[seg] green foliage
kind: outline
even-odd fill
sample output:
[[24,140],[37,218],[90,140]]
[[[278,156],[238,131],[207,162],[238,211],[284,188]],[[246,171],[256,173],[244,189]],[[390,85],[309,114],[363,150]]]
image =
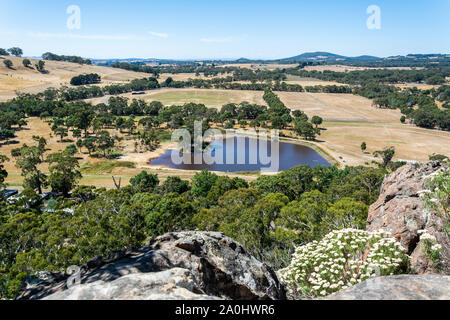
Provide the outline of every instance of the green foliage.
[[323,119],[321,117],[317,116],[313,116],[311,120],[311,121],[316,127],[317,128],[323,123]]
[[158,176],[154,174],[150,174],[146,171],[142,171],[140,174],[130,180],[130,184],[135,188],[138,193],[151,192],[152,192],[159,183],[159,181]]
[[420,236],[420,240],[419,245],[422,246],[424,254],[433,264],[433,266],[436,270],[440,271],[442,267],[443,258],[442,251],[442,245],[438,244],[436,238],[432,235],[428,233],[424,230],[419,231]]
[[0,48],[0,55],[4,56],[8,56],[10,55],[8,51],[3,48]]
[[395,148],[393,147],[389,147],[391,148],[387,148],[381,151],[375,151],[373,155],[376,157],[380,157],[381,155],[382,160],[382,164],[380,165],[384,168],[388,168],[387,167],[391,162],[395,154]]
[[0,155],[0,201],[1,201],[3,197],[2,193],[4,188],[6,187],[4,183],[4,182],[8,175],[8,173],[5,169],[4,166],[4,162],[8,161],[9,160],[6,156]]
[[310,190],[313,184],[313,169],[305,166],[298,166],[287,171],[281,173],[275,176],[262,176],[250,184],[252,187],[257,189],[265,195],[272,193],[282,193],[289,197],[292,200],[299,199],[302,193]]
[[47,161],[49,164],[49,171],[48,182],[54,192],[60,192],[67,196],[76,185],[78,180],[82,178],[82,176],[79,170],[79,164],[77,158],[74,157],[73,154],[66,150],[61,152],[50,154],[47,159]]
[[211,173],[207,170],[203,170],[202,172],[196,174],[193,178],[191,183],[192,189],[192,194],[197,197],[206,197],[218,178],[217,174]]
[[13,47],[7,50],[11,55],[18,57],[21,57],[23,54],[23,50],[20,48],[17,47]]
[[364,153],[367,149],[367,146],[366,142],[363,142],[361,145],[361,149]]
[[294,121],[294,130],[298,136],[302,136],[304,139],[309,140],[315,140],[317,134],[320,134],[320,130],[319,132],[317,128],[316,130],[311,123],[303,121],[300,121],[296,119],[296,121]]
[[43,160],[43,150],[41,145],[28,147],[25,143],[21,148],[12,149],[11,154],[16,160],[16,167],[21,169],[21,173],[24,178],[24,182],[23,184],[24,188],[31,188],[38,191],[40,195],[42,192],[42,188],[47,185],[47,179],[46,175],[42,173],[39,167]]
[[181,178],[177,177],[168,177],[159,188],[158,192],[163,195],[174,193],[180,194],[181,195],[190,190],[189,182],[187,181],[181,180]]
[[45,70],[45,61],[41,60],[40,59],[36,65],[35,64],[36,69],[40,72],[44,72]]
[[98,74],[92,73],[93,74],[88,74],[80,75],[76,76],[71,79],[70,84],[76,86],[91,84],[96,84],[101,82],[101,78]]
[[29,66],[30,68],[31,62],[29,59],[23,59],[22,64],[23,62],[24,67],[28,68]]
[[12,68],[13,64],[11,60],[7,59],[6,58],[3,62],[6,67],[10,69]]
[[192,219],[195,211],[191,202],[177,194],[168,194],[158,199],[157,203],[150,201],[151,204],[155,203],[154,207],[146,206],[149,210],[145,220],[146,222],[148,234],[152,236],[158,236],[168,232],[177,231],[190,230],[192,227]]
[[406,122],[406,117],[405,116],[401,116],[400,120],[402,124],[405,124]]
[[444,229],[449,236],[450,234],[450,175],[449,162],[447,162],[447,166],[443,172],[427,181],[427,186],[429,190],[424,196],[425,204],[427,208],[438,212],[442,217],[444,221]]

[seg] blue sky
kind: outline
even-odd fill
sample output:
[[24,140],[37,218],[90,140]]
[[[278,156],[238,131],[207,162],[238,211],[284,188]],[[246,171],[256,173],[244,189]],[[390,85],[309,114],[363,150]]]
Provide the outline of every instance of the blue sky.
[[[328,0],[178,0],[165,1],[141,0],[116,1],[94,0],[42,0],[38,1],[0,0],[0,47],[5,48],[16,46],[23,48],[26,56],[39,56],[43,53],[49,51],[59,54],[72,54],[92,58],[161,58],[184,59],[217,58],[260,58],[271,59],[287,57],[310,51],[326,51],[349,56],[364,55],[387,56],[412,53],[450,53],[450,0],[372,0],[368,1]],[[369,30],[365,24],[369,16],[365,11],[372,4],[381,8],[381,30]],[[66,27],[69,16],[66,11],[70,5],[78,5],[81,11],[81,30],[71,30]]]

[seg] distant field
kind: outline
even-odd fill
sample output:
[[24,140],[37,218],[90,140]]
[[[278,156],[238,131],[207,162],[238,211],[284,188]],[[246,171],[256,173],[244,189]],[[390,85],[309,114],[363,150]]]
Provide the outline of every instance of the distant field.
[[[165,152],[165,148],[172,148],[171,142],[163,142],[161,148],[155,152],[134,153],[134,141],[126,139],[122,141],[120,146],[124,155],[121,159],[115,160],[108,160],[90,157],[86,154],[77,154],[83,176],[79,184],[92,185],[99,187],[114,188],[112,177],[122,178],[122,185],[128,184],[130,179],[138,174],[143,170],[158,174],[160,180],[163,181],[170,176],[179,176],[184,179],[191,179],[197,172],[153,167],[149,167],[150,159],[154,158]],[[5,163],[5,168],[9,174],[5,182],[11,187],[21,188],[23,178],[20,174],[20,170],[15,165],[14,159],[11,156],[11,150],[20,147],[24,144],[33,145],[34,143],[32,136],[37,135],[47,138],[48,146],[47,155],[64,149],[69,145],[73,143],[73,139],[70,135],[64,143],[60,143],[59,138],[53,137],[49,126],[46,122],[37,118],[27,118],[28,124],[23,130],[16,132],[15,143],[7,145],[0,145],[0,154],[6,156],[11,160]],[[244,175],[236,174],[232,176],[240,177],[249,181],[256,179],[257,174],[249,175]],[[41,167],[42,171],[47,171],[47,167],[44,163]],[[112,134],[119,134],[116,130]],[[226,173],[219,173],[224,176]]]
[[[147,101],[159,101],[166,105],[171,105],[175,104],[180,105],[191,102],[204,104],[209,107],[221,108],[224,104],[231,103],[239,103],[246,101],[251,103],[264,104],[262,97],[264,92],[258,91],[231,90],[193,89],[189,88],[187,89],[164,89],[147,91],[145,95],[138,95],[134,96],[130,93],[121,95],[130,99],[141,99]],[[103,97],[101,98],[88,99],[87,101],[95,104],[105,102],[109,97]]]
[[346,165],[362,165],[375,159],[371,155],[362,153],[360,146],[363,141],[367,143],[369,153],[393,146],[396,150],[396,159],[426,161],[431,154],[438,153],[450,156],[450,132],[420,128],[413,125],[401,125],[400,120],[401,114],[399,110],[385,110],[374,108],[371,101],[360,96],[345,94],[298,93],[276,92],[285,104],[292,109],[303,110],[310,117],[317,115],[325,119],[324,129],[318,139],[323,142],[317,143],[335,158],[342,157]]
[[[324,71],[345,72],[360,70],[379,69],[403,70],[410,70],[413,68],[407,67],[388,67],[380,68],[362,67],[358,67],[342,65],[319,65],[317,66],[306,66],[303,70],[310,71],[319,71],[323,72]],[[418,69],[424,69],[422,68],[415,68]]]
[[287,106],[294,110],[298,109],[304,111],[310,116],[318,115],[327,121],[386,122],[398,122],[402,114],[397,110],[382,110],[372,107],[372,101],[360,96],[349,94],[310,93],[305,93],[277,92],[277,94]]
[[[34,65],[39,61],[35,59],[30,59],[32,63],[33,69],[24,67],[22,63],[23,58],[0,56],[0,101],[6,101],[15,97],[15,90],[27,93],[36,93],[41,92],[50,87],[58,88],[65,85],[70,86],[70,82],[71,78],[79,74],[96,73],[102,77],[102,85],[121,83],[138,78],[148,77],[150,74],[136,72],[113,68],[89,65],[83,65],[72,63],[56,61],[45,61],[45,68],[49,73],[41,73],[34,69]],[[13,62],[13,69],[8,69],[2,61],[7,58]]]
[[347,85],[332,81],[327,81],[311,78],[304,78],[297,76],[291,75],[287,75],[287,79],[285,82],[289,84],[296,84],[300,85],[304,87],[309,86],[323,86],[332,85],[343,86],[347,86]]

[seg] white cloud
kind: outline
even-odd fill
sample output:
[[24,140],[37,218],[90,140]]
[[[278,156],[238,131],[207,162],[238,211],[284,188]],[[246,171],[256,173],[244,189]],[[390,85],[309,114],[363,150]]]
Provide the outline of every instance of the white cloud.
[[88,35],[84,34],[64,33],[53,33],[31,32],[27,35],[34,38],[41,38],[72,39],[96,40],[138,40],[142,38],[138,36],[131,34],[113,34],[109,35],[101,34],[94,34]]
[[165,33],[161,33],[150,31],[148,33],[153,36],[161,38],[168,38],[169,36],[169,35]]

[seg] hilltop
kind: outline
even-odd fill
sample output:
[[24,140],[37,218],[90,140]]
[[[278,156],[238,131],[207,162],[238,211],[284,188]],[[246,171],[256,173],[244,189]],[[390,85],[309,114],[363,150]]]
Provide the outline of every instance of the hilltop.
[[[6,101],[16,96],[15,91],[27,93],[38,93],[50,87],[70,86],[70,81],[72,77],[82,74],[96,73],[100,75],[102,79],[101,85],[114,84],[121,83],[138,78],[148,77],[148,74],[106,67],[91,65],[84,65],[75,63],[58,61],[49,61],[45,60],[45,70],[48,72],[42,73],[36,70],[35,65],[39,60],[37,59],[29,59],[32,63],[30,68],[25,68],[22,62],[24,58],[7,56],[0,56],[0,101]],[[13,63],[13,69],[8,69],[2,61],[9,58]]]

